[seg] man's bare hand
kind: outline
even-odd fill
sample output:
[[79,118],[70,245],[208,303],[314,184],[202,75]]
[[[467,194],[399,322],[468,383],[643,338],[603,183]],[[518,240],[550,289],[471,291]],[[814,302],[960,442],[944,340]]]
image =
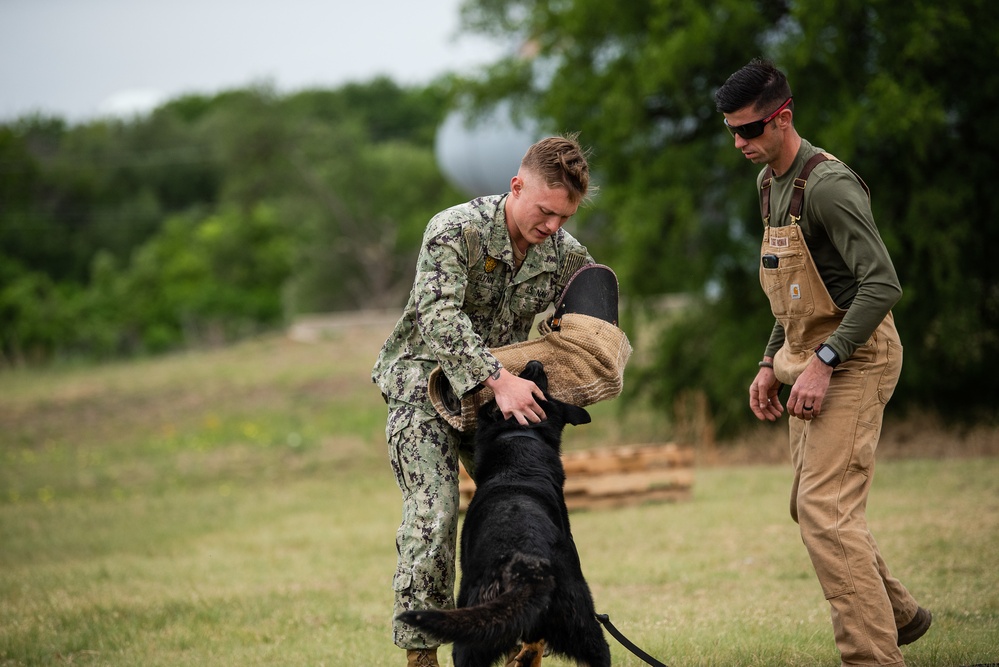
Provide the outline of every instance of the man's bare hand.
[[505,418],[513,417],[522,425],[541,422],[546,416],[544,411],[538,403],[537,399],[544,399],[544,394],[533,381],[523,379],[510,373],[505,369],[501,368],[483,383],[493,391],[498,406]]
[[784,408],[779,399],[778,393],[782,385],[775,376],[773,369],[766,367],[761,367],[750,388],[750,407],[758,419],[774,422],[783,414]]
[[811,361],[794,384],[788,398],[788,409],[790,413],[804,420],[809,421],[819,416],[822,410],[823,401],[829,386],[833,369],[814,356]]

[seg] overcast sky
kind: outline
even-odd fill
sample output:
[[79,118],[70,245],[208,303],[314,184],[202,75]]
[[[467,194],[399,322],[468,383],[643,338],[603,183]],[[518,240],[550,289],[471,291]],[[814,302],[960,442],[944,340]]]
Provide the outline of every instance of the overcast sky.
[[313,87],[335,87],[350,81],[366,81],[382,73],[401,84],[423,84],[445,71],[468,71],[503,56],[506,46],[478,35],[459,35],[459,0],[0,0],[0,121],[37,111],[79,121],[105,114],[129,112],[187,93],[211,93],[255,83],[271,83],[282,93]]

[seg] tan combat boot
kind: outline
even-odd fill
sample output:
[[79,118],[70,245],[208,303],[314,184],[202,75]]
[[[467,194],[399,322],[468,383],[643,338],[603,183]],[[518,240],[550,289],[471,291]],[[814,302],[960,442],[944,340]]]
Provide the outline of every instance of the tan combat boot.
[[413,649],[407,650],[407,667],[440,667],[437,658],[437,648],[431,649]]

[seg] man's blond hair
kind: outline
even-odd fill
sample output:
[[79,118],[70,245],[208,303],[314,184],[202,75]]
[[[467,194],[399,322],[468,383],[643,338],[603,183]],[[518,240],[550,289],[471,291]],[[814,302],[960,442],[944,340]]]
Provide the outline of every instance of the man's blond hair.
[[549,187],[566,187],[570,202],[577,204],[588,196],[590,188],[590,177],[587,159],[589,151],[582,148],[578,141],[578,132],[563,136],[553,136],[540,140],[530,147],[521,162],[521,168],[528,170],[540,176]]

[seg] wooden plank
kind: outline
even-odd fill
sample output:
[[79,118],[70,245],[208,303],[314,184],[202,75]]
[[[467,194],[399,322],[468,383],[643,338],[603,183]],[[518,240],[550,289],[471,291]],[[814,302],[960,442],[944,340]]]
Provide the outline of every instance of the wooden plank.
[[619,496],[645,492],[657,489],[690,488],[693,483],[693,472],[688,470],[664,470],[660,471],[647,471],[624,474],[611,474],[599,476],[568,478],[564,487],[565,497],[580,495],[593,497],[606,496]]
[[[650,502],[675,501],[689,498],[693,480],[694,451],[690,447],[682,448],[670,443],[663,445],[638,445],[567,452],[562,456],[567,478],[564,490],[567,507],[574,509],[614,507]],[[459,472],[460,509],[464,511],[474,494],[475,484],[462,465]]]
[[615,449],[605,449],[570,452],[563,455],[563,462],[567,475],[578,474],[599,474],[623,470],[641,470],[653,467],[684,467],[692,465],[694,460],[693,448],[681,448],[671,444],[662,446],[623,447]]
[[587,497],[583,498],[566,498],[567,509],[571,511],[579,511],[620,508],[648,503],[669,502],[678,502],[688,500],[691,496],[691,489],[664,489],[651,491],[644,493],[625,496],[610,496],[598,498]]

